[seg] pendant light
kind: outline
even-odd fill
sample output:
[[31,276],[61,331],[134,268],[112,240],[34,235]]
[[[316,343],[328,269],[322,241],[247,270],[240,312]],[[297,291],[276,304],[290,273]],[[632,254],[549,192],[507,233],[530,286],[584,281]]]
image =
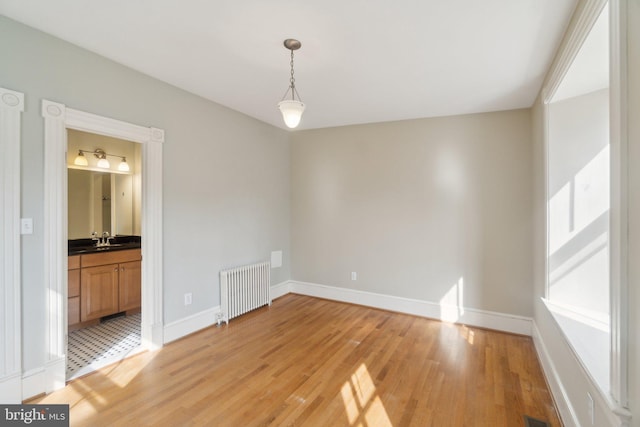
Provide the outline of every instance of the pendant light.
[[[278,103],[278,107],[282,113],[284,121],[287,127],[292,128],[296,128],[300,122],[305,106],[301,101],[295,86],[294,71],[294,50],[301,48],[301,42],[294,39],[285,39],[284,44],[285,48],[289,49],[291,53],[291,59],[290,64],[291,68],[290,75],[290,84],[282,100]],[[291,93],[291,99],[285,99],[290,91]],[[296,94],[298,99],[296,101]]]

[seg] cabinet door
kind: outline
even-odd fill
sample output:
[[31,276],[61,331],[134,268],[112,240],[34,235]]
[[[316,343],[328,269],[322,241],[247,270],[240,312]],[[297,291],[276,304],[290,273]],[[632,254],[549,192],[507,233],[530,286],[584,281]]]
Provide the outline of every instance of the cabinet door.
[[84,321],[95,319],[118,312],[118,272],[119,268],[117,264],[100,266],[81,269],[81,320]]
[[119,285],[119,311],[123,311],[141,308],[141,261],[133,261],[119,264],[120,268]]

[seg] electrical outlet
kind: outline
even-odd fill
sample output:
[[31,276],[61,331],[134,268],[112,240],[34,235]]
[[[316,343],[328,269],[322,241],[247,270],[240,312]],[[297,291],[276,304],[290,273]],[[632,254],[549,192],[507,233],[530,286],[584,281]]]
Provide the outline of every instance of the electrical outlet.
[[588,414],[591,424],[591,425],[595,425],[595,412],[594,401],[592,396],[588,391],[587,396]]
[[355,281],[356,279],[357,281],[357,272],[351,272],[351,280]]
[[188,293],[184,294],[184,305],[191,305],[192,303],[192,293]]

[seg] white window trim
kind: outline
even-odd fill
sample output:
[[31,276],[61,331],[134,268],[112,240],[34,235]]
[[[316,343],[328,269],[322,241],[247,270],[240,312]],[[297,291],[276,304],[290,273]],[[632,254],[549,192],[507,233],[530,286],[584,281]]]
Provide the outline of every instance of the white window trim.
[[[628,407],[627,361],[628,355],[628,330],[627,233],[628,224],[627,203],[627,107],[626,8],[626,0],[609,0],[610,30],[610,139],[611,161],[610,252],[611,347],[610,354],[610,387],[608,399],[614,403],[613,412],[624,417],[630,415],[624,408]],[[548,106],[583,43],[608,0],[587,0],[577,12],[577,18],[562,46],[543,87],[542,98],[544,106],[545,170],[545,196],[548,201]],[[545,277],[548,297],[548,259],[545,255],[546,271]],[[547,246],[549,239],[549,216],[547,207]]]

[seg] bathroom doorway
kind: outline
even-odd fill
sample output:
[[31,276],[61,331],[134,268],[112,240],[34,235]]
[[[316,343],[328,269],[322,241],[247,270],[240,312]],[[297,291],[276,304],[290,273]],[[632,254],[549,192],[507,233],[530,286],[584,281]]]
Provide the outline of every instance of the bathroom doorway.
[[67,133],[68,257],[67,316],[68,322],[66,379],[70,380],[142,351],[141,328],[141,250],[141,204],[142,198],[141,173],[142,165],[140,144],[120,139],[69,129]]
[[141,212],[142,245],[144,260],[142,265],[141,306],[141,336],[143,348],[149,350],[157,349],[163,346],[162,263],[162,161],[164,129],[142,126],[71,108],[63,104],[44,99],[42,103],[42,115],[44,119],[44,135],[45,159],[50,159],[44,163],[45,190],[44,195],[44,246],[45,250],[44,275],[46,280],[47,296],[46,314],[47,344],[44,378],[44,392],[50,392],[66,386],[66,359],[68,326],[67,315],[68,232],[67,211],[67,132],[71,129],[122,139],[140,144],[142,155],[141,185],[143,190]]

